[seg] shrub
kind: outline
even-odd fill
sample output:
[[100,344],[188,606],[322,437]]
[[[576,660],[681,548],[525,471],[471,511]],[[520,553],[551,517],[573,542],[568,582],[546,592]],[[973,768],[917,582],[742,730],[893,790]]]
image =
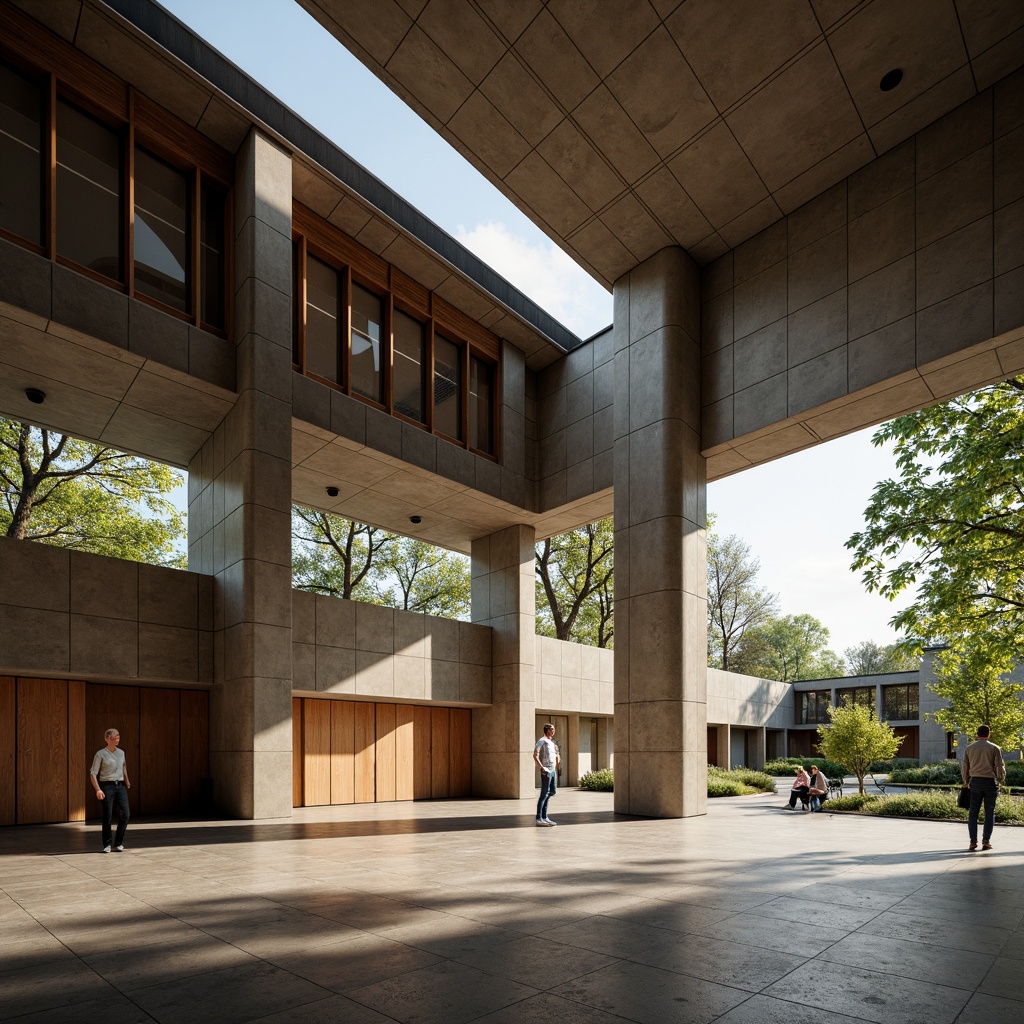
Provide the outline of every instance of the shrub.
[[709,798],[745,795],[751,791],[739,781],[718,776],[709,776],[707,789]]
[[613,770],[607,768],[590,771],[584,774],[579,780],[579,788],[594,791],[610,792],[614,790],[613,779]]
[[708,797],[749,795],[758,792],[775,793],[774,780],[766,773],[740,767],[732,769],[723,769],[709,764],[708,769]]
[[862,794],[857,793],[828,800],[825,806],[827,810],[848,811],[860,811],[867,805],[873,802],[877,801],[878,797],[872,794]]
[[739,768],[727,773],[727,777],[740,782],[745,786],[757,791],[767,793],[774,793],[776,790],[774,781],[771,776],[764,772],[743,768]]
[[874,762],[869,769],[873,773],[890,773],[895,770],[910,769],[919,767],[919,759],[915,758],[901,758],[897,757],[889,760]]
[[[826,805],[826,810],[840,813],[857,811],[871,815],[965,821],[968,815],[967,811],[956,806],[956,794],[937,793],[933,792],[897,795],[856,794],[831,800]],[[996,801],[995,824],[1024,825],[1024,801],[1001,794]],[[984,820],[984,808],[979,819]]]
[[816,766],[829,778],[846,776],[850,774],[846,767],[821,757],[810,757],[806,758],[792,757],[772,759],[765,764],[764,771],[774,776],[792,776],[796,767],[801,766]]
[[1024,787],[1024,761],[1006,762],[1006,784],[1011,786],[1020,787]]
[[959,784],[961,780],[961,770],[959,762],[952,760],[946,760],[917,768],[899,768],[892,771],[889,777],[891,782],[950,784]]

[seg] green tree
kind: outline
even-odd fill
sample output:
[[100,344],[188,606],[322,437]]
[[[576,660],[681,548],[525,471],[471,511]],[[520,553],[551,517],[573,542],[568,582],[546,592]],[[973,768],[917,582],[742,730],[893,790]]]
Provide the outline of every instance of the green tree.
[[846,670],[849,675],[856,676],[916,670],[919,665],[919,659],[915,656],[903,654],[898,644],[880,645],[873,641],[868,640],[847,648],[844,653]]
[[751,553],[749,545],[733,534],[723,538],[710,531],[707,536],[708,648],[709,665],[726,670],[745,671],[734,664],[734,652],[738,651],[747,632],[768,624],[776,613],[778,597],[760,586],[757,579],[760,568],[759,562]]
[[915,599],[892,619],[894,625],[908,640],[899,645],[906,652],[919,653],[926,642],[945,641],[951,644],[982,642],[991,655],[1017,657],[1024,646],[1024,473],[1024,379],[1014,378],[884,424],[873,436],[874,445],[893,444],[900,475],[877,484],[865,513],[865,529],[853,535],[846,546],[854,552],[853,570],[861,570],[867,589],[893,599],[916,586]]
[[613,606],[613,528],[611,519],[605,519],[547,539],[537,545],[536,554],[538,633],[601,647],[611,646]]
[[828,648],[829,630],[814,616],[805,613],[771,618],[768,622],[748,630],[737,645],[732,670],[785,682],[816,678],[830,678],[843,674],[843,664],[840,658]]
[[184,481],[183,474],[168,467],[112,448],[21,422],[0,419],[0,483],[3,493],[0,505],[0,531],[10,539],[28,540],[135,561],[185,568],[188,561],[180,546],[186,535],[185,515],[166,497]]
[[381,552],[374,584],[379,602],[396,608],[452,618],[469,620],[471,607],[471,576],[468,560],[465,556],[410,538],[396,537]]
[[841,706],[828,708],[831,724],[818,727],[818,751],[827,759],[843,765],[857,777],[860,793],[864,794],[864,779],[874,761],[891,759],[896,753],[902,741],[887,723],[879,721],[870,707],[846,703]]
[[395,536],[377,527],[360,524],[333,514],[293,505],[293,584],[295,588],[338,597],[380,603],[375,586],[380,569],[375,563],[380,552],[393,542]]
[[992,741],[1003,747],[1024,751],[1024,685],[1007,681],[1004,677],[1014,666],[1014,660],[1006,655],[995,655],[982,644],[970,643],[943,650],[935,659],[936,682],[929,684],[929,688],[938,696],[949,702],[949,706],[932,713],[930,717],[949,731],[959,732],[973,738],[980,724],[990,725]]

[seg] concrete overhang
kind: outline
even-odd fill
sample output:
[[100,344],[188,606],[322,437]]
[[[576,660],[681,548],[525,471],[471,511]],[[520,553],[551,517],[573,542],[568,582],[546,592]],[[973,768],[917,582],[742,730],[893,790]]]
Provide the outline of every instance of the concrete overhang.
[[[551,237],[607,285],[667,245],[681,245],[701,266],[713,261],[1024,64],[1024,3],[963,0],[771,0],[743,3],[714,0],[559,0],[507,3],[502,0],[297,0],[307,10]],[[882,88],[884,77],[898,69],[903,77],[893,89]]]

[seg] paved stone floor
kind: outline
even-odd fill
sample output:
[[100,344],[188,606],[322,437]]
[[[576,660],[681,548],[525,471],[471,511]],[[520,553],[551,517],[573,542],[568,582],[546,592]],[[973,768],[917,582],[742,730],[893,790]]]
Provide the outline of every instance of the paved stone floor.
[[993,853],[968,855],[964,825],[783,812],[779,796],[713,800],[707,817],[659,822],[615,817],[609,795],[567,791],[552,802],[558,828],[534,828],[531,801],[409,803],[304,809],[280,822],[133,823],[125,854],[100,855],[96,826],[66,825],[0,829],[0,1019],[68,1023],[93,1022],[382,1022],[602,1024],[621,1021],[741,1024],[904,1024],[1020,1024],[1024,1015],[1024,829],[997,828]]

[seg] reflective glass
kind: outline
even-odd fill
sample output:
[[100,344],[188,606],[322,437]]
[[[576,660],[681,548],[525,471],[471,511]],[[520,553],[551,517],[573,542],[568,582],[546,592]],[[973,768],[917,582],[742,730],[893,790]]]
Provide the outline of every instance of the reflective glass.
[[493,454],[493,371],[491,365],[476,357],[470,356],[470,401],[469,412],[470,446],[485,453]]
[[339,383],[339,364],[338,327],[339,301],[338,274],[334,269],[315,257],[307,256],[306,328],[306,371],[336,383]]
[[379,403],[383,403],[383,382],[381,341],[382,299],[358,284],[352,283],[350,391]]
[[0,227],[37,244],[42,244],[42,222],[41,91],[36,85],[0,62]]
[[121,141],[116,133],[62,100],[57,101],[57,249],[59,254],[79,264],[116,280],[122,280]]
[[225,272],[226,268],[225,245],[226,228],[225,221],[225,196],[221,189],[203,182],[201,188],[201,321],[211,326],[223,329],[225,325]]
[[434,429],[456,439],[461,440],[461,386],[459,364],[459,349],[455,344],[440,335],[435,335],[434,356]]
[[393,372],[394,376],[393,387],[394,411],[418,422],[424,422],[424,373],[425,351],[425,327],[421,322],[396,309],[393,326],[394,344]]
[[137,292],[151,297],[184,312],[188,305],[187,281],[188,253],[188,183],[186,175],[141,149],[135,149],[134,286]]

